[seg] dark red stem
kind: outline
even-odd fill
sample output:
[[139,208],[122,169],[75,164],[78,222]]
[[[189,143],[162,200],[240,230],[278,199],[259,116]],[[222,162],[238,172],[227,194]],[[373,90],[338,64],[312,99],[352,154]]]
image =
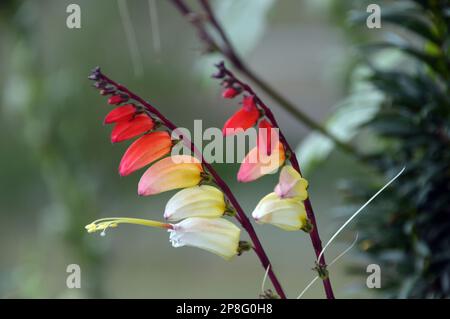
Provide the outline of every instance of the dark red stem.
[[[299,163],[295,152],[290,145],[281,130],[271,110],[257,95],[249,85],[241,81],[230,71],[225,66],[223,62],[218,65],[219,70],[221,71],[232,80],[232,82],[237,84],[247,93],[254,97],[256,104],[260,106],[266,116],[274,127],[279,129],[279,133],[280,141],[284,146],[287,154],[289,154],[289,159],[294,169],[298,171],[302,175]],[[310,234],[311,241],[317,258],[319,258],[320,254],[322,251],[322,245],[314,213],[309,196],[304,202],[307,215],[309,220],[313,226],[313,228]],[[324,290],[328,299],[334,299],[334,295],[329,277],[328,276],[323,280]],[[320,267],[326,268],[326,263],[324,255],[324,253],[318,261]]]
[[[273,267],[250,221],[232,192],[228,186],[211,165],[203,157],[203,156],[194,143],[185,137],[182,139],[186,146],[190,148],[198,158],[202,161],[203,165],[211,175],[217,185],[224,193],[231,204],[235,209],[237,213],[236,218],[248,234],[253,244],[253,248],[261,263],[264,269],[268,269],[268,275],[279,297],[285,300],[286,296],[280,283],[273,270]],[[178,127],[162,114],[148,102],[125,87],[109,78],[97,69],[95,72],[99,79],[113,86],[118,90],[127,95],[132,99],[142,104],[148,111],[156,116],[166,127],[172,131],[176,131]]]

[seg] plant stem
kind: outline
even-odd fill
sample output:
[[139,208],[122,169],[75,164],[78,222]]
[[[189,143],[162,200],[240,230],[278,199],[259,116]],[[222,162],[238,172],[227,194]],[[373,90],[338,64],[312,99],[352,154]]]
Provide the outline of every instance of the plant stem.
[[[227,69],[223,63],[218,64],[219,71],[221,71],[232,80],[232,82],[237,84],[245,91],[255,98],[255,103],[263,109],[265,115],[269,120],[274,128],[278,128],[280,141],[285,146],[286,153],[290,155],[289,159],[294,169],[298,171],[300,175],[302,175],[299,163],[295,152],[290,145],[281,130],[274,115],[271,110],[257,95],[249,85],[239,80],[232,72]],[[313,227],[312,231],[310,233],[311,240],[317,259],[319,257],[322,250],[322,245],[314,212],[311,203],[309,195],[304,203],[307,216]],[[327,276],[323,280],[324,290],[328,299],[334,299],[334,295],[329,277]],[[323,253],[318,262],[319,266],[326,269],[326,263]]]
[[[245,213],[234,195],[228,186],[212,166],[205,159],[194,143],[184,136],[182,140],[185,145],[190,148],[201,161],[203,165],[212,176],[216,184],[224,193],[229,201],[236,210],[237,213],[236,218],[248,234],[253,244],[253,248],[261,263],[265,270],[269,268],[268,275],[277,293],[281,298],[285,299],[286,296],[278,279],[273,270],[273,267],[249,219]],[[177,131],[178,127],[148,102],[122,85],[117,83],[105,75],[97,68],[95,72],[99,79],[113,86],[118,90],[127,95],[132,99],[138,102],[144,106],[146,110],[158,117],[161,122],[171,131]]]
[[188,19],[196,29],[201,40],[206,44],[208,51],[218,51],[231,62],[234,67],[248,78],[258,85],[261,89],[282,107],[292,115],[299,121],[308,127],[320,133],[331,140],[338,147],[343,151],[359,160],[365,160],[352,145],[342,141],[323,126],[301,110],[288,100],[265,81],[252,72],[240,57],[226,34],[224,29],[218,21],[210,5],[208,0],[198,0],[205,11],[206,17],[220,37],[222,44],[220,45],[211,37],[205,27],[204,22],[201,16],[193,12],[186,4],[183,0],[172,0],[173,5],[180,11],[180,13]]

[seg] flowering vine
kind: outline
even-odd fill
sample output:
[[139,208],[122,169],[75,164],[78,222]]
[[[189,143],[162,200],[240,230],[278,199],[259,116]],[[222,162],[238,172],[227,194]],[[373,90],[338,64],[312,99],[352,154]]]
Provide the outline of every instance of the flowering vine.
[[[308,183],[302,176],[298,160],[295,153],[281,131],[275,117],[270,109],[257,95],[250,86],[240,80],[221,62],[215,66],[219,69],[212,77],[222,80],[222,85],[224,89],[222,96],[236,98],[239,94],[244,93],[242,100],[242,108],[235,113],[225,124],[224,131],[237,130],[245,130],[257,124],[259,119],[259,136],[265,136],[265,138],[258,137],[258,144],[256,148],[250,151],[247,157],[256,152],[258,157],[265,154],[270,157],[277,157],[279,165],[283,165],[287,158],[292,166],[287,165],[281,170],[279,182],[274,191],[263,198],[256,207],[252,215],[257,222],[272,224],[284,230],[297,230],[301,229],[309,233],[317,259],[315,268],[322,280],[327,298],[333,299],[334,295],[322,250],[322,245],[310,199],[306,190]],[[245,158],[238,173],[238,180],[242,182],[252,181],[264,175],[259,160],[255,163],[248,163]],[[277,131],[276,139],[267,138],[274,135],[266,131]],[[278,168],[273,166],[271,170],[264,170],[268,173]],[[233,89],[233,94],[225,93]],[[258,111],[258,118],[253,114]],[[259,149],[263,144],[264,150]]]
[[[105,124],[115,124],[110,137],[113,143],[137,138],[128,148],[119,164],[119,175],[126,176],[148,165],[152,164],[141,177],[138,187],[138,195],[147,196],[175,189],[182,189],[171,198],[166,206],[164,214],[165,222],[125,217],[99,219],[86,226],[88,232],[100,231],[104,235],[106,230],[125,223],[163,229],[170,233],[170,241],[174,247],[192,246],[207,250],[229,260],[234,256],[252,248],[255,252],[268,275],[279,297],[287,298],[274,272],[271,264],[250,221],[226,183],[222,179],[190,140],[180,134],[180,140],[172,140],[168,132],[176,131],[177,127],[153,106],[142,98],[103,74],[99,68],[95,68],[89,77],[102,95],[109,96],[108,103],[117,106],[105,118]],[[167,156],[174,144],[183,142],[192,151],[194,156],[183,155]],[[250,237],[252,244],[240,240],[240,229],[225,218],[225,214],[234,216]],[[242,112],[255,113],[254,105],[250,104]],[[232,126],[239,125],[244,118],[237,115]],[[232,92],[224,95],[231,98],[234,93]],[[244,175],[254,177],[253,173]],[[268,297],[276,297],[270,293]],[[271,151],[271,156],[277,152]],[[249,169],[245,171],[256,171]]]

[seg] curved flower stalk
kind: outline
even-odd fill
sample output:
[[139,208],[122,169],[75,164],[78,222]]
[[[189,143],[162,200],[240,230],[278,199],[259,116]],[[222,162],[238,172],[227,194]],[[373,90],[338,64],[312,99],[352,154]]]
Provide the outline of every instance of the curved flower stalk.
[[[132,143],[123,156],[119,169],[120,175],[127,175],[151,164],[139,181],[138,190],[139,195],[148,196],[175,189],[183,188],[173,196],[166,205],[164,216],[168,221],[178,221],[177,225],[150,220],[130,218],[110,218],[97,220],[86,226],[88,232],[102,231],[126,223],[166,229],[170,232],[170,241],[174,247],[193,246],[209,251],[227,259],[253,248],[264,269],[269,269],[268,274],[277,293],[282,298],[286,298],[280,283],[251,223],[226,183],[221,178],[210,164],[205,161],[201,153],[190,140],[185,137],[174,142],[170,138],[168,132],[176,131],[177,127],[154,107],[146,101],[123,86],[110,79],[97,68],[89,76],[102,95],[111,95],[107,102],[112,105],[128,104],[116,108],[107,115],[104,123],[115,123],[115,127],[128,127],[121,141],[142,135]],[[194,152],[194,156],[167,156],[175,143],[181,142]],[[234,216],[250,237],[253,245],[240,241],[240,229],[232,223],[225,219],[225,215]],[[148,118],[147,123],[153,123],[144,127],[140,122],[136,124],[135,119],[144,116]],[[134,112],[130,117],[130,106],[134,108]]]
[[[321,254],[322,246],[312,206],[306,190],[308,183],[302,176],[299,164],[295,153],[280,130],[275,117],[269,107],[260,99],[249,85],[241,81],[230,71],[226,68],[223,61],[217,65],[218,71],[212,77],[221,79],[225,91],[232,88],[237,92],[234,97],[244,94],[243,103],[251,100],[259,111],[259,118],[255,121],[251,119],[254,125],[259,121],[259,135],[261,135],[261,128],[266,130],[266,138],[258,138],[257,151],[253,150],[248,153],[256,152],[260,155],[268,152],[268,150],[273,150],[273,146],[268,144],[276,143],[279,152],[272,151],[270,158],[276,153],[283,153],[292,166],[286,166],[282,169],[279,182],[274,191],[262,199],[252,214],[258,223],[269,223],[285,230],[297,230],[301,229],[309,233],[318,262],[316,268],[323,281],[325,292],[328,299],[335,299],[326,267],[325,257]],[[238,180],[242,182],[252,181],[270,172],[262,169],[262,164],[258,161],[249,164],[244,160],[238,174]],[[278,129],[277,140],[267,139],[267,131],[277,131],[270,128]],[[285,161],[283,157],[278,166],[283,165]],[[242,126],[243,131],[249,127]],[[267,146],[261,148],[261,143]]]

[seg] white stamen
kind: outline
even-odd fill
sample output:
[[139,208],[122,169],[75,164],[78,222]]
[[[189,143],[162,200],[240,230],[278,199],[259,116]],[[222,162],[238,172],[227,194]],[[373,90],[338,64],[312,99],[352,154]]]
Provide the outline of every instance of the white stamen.
[[318,257],[317,260],[319,262],[326,249],[332,242],[337,236],[354,218],[371,202],[385,189],[392,183],[403,173],[406,168],[407,167],[403,167],[401,171],[387,183],[376,193],[363,205],[342,225],[330,239],[323,248]]

